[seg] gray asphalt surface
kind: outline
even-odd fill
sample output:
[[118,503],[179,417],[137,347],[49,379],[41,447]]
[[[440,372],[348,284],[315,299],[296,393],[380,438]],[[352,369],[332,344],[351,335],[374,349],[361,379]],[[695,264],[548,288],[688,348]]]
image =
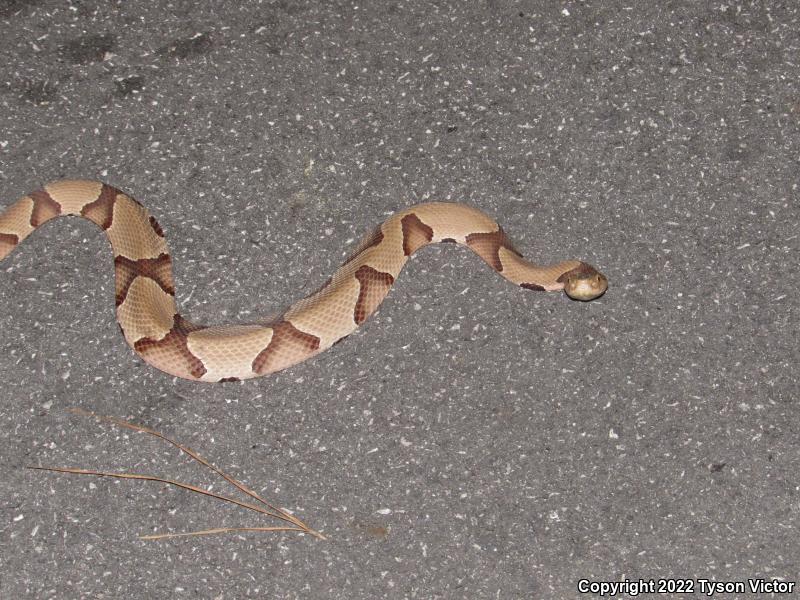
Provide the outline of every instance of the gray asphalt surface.
[[[677,578],[723,582],[761,577],[796,581],[800,572],[800,418],[797,375],[800,117],[800,8],[793,2],[544,3],[532,2],[127,2],[7,0],[0,5],[0,173],[4,206],[47,181],[66,176],[107,180],[147,204],[165,229],[175,259],[179,304],[197,322],[243,321],[279,308],[322,284],[361,235],[392,211],[429,198],[466,201],[496,216],[527,257],[586,259],[607,273],[612,287],[602,300],[587,304],[515,289],[468,253],[446,245],[423,251],[408,266],[379,313],[353,336],[312,361],[267,379],[212,386],[176,380],[145,365],[127,348],[114,321],[112,253],[90,223],[66,218],[47,225],[0,266],[0,598],[579,598],[578,582]],[[207,498],[157,484],[26,471],[26,465],[69,466],[156,474],[228,489],[161,442],[68,413],[74,407],[127,418],[174,436],[330,537],[326,542],[292,534],[256,533],[146,542],[138,536],[222,526],[274,524]]]

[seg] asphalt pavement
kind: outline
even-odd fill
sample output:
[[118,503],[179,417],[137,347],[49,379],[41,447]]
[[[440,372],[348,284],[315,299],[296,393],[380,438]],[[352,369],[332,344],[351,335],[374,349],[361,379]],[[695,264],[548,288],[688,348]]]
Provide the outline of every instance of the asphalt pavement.
[[[393,211],[426,200],[464,201],[494,215],[525,256],[546,262],[579,257],[608,275],[609,293],[591,304],[513,287],[464,250],[445,244],[415,254],[377,314],[345,341],[308,362],[270,377],[215,386],[177,380],[144,364],[126,345],[114,321],[112,254],[99,230],[78,218],[49,222],[0,266],[0,598],[145,598],[482,599],[700,596],[716,588],[718,597],[771,597],[748,588],[758,578],[787,587],[800,575],[800,424],[798,372],[800,208],[800,7],[794,2],[396,2],[7,0],[0,4],[0,206],[58,177],[101,179],[127,191],[156,215],[172,248],[180,309],[195,322],[244,322],[279,309],[321,285],[362,235]],[[274,520],[165,484],[28,470],[37,465],[157,475],[229,492],[228,485],[160,440],[75,414],[73,408],[131,420],[177,439],[326,536],[326,541],[290,532],[245,532],[147,541],[140,536],[222,527],[277,525]]]

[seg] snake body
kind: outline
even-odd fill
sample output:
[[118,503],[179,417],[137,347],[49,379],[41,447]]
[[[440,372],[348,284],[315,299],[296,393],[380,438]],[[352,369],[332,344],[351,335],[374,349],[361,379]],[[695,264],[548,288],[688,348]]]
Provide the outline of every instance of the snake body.
[[420,204],[395,213],[364,238],[334,275],[317,291],[291,305],[278,316],[249,323],[205,326],[192,323],[177,312],[172,271],[172,260],[161,227],[140,203],[112,186],[97,181],[65,180],[53,182],[17,201],[0,214],[0,261],[40,225],[60,215],[79,215],[91,221],[105,231],[114,253],[117,320],[127,342],[148,364],[174,376],[197,381],[214,382],[244,379],[269,374],[307,360],[350,334],[374,312],[386,296],[410,255],[426,244],[451,241],[468,247],[501,275],[516,285],[533,290],[565,290],[573,299],[590,300],[604,294],[608,280],[588,263],[572,260],[541,267],[524,260],[495,221],[477,209],[462,204],[446,203]]

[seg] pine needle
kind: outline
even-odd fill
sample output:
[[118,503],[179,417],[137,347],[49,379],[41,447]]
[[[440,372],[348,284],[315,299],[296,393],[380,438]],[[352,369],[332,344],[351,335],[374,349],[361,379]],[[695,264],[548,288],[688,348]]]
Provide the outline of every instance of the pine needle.
[[222,533],[241,532],[264,532],[287,531],[293,531],[305,533],[305,530],[293,527],[282,527],[243,527],[217,528],[192,532],[164,534],[159,534],[140,536],[140,540],[155,540],[171,538],[208,535],[213,535]]
[[64,473],[158,482],[214,498],[274,518],[290,523],[292,527],[283,526],[271,527],[243,527],[217,528],[185,533],[139,536],[144,540],[153,540],[180,537],[206,535],[234,532],[259,531],[295,531],[301,533],[307,533],[321,540],[327,539],[324,535],[312,529],[291,513],[273,505],[242,483],[210,463],[196,452],[159,432],[118,418],[100,415],[80,409],[69,409],[74,414],[91,417],[124,428],[154,436],[174,446],[194,460],[214,472],[240,491],[257,501],[261,506],[242,501],[189,484],[170,479],[149,475],[129,473],[121,473],[75,468],[29,466],[27,469]]

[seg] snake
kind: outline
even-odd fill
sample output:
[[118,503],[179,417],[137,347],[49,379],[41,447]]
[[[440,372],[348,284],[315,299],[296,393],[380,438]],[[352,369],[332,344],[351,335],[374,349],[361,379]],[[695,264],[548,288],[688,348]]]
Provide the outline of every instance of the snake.
[[21,198],[0,213],[0,261],[36,229],[56,216],[75,215],[90,220],[104,231],[111,245],[114,257],[116,318],[125,340],[145,362],[170,375],[194,381],[211,382],[237,381],[270,374],[303,362],[338,343],[358,328],[382,303],[412,253],[429,244],[443,242],[466,246],[507,280],[524,289],[540,291],[563,291],[572,299],[586,302],[602,296],[609,284],[603,273],[583,261],[569,260],[543,266],[525,260],[496,221],[478,209],[462,203],[436,202],[421,203],[394,213],[361,240],[339,268],[320,288],[278,313],[246,323],[199,325],[180,315],[176,305],[171,256],[161,226],[142,204],[121,190],[100,181],[78,180],[57,180]]

